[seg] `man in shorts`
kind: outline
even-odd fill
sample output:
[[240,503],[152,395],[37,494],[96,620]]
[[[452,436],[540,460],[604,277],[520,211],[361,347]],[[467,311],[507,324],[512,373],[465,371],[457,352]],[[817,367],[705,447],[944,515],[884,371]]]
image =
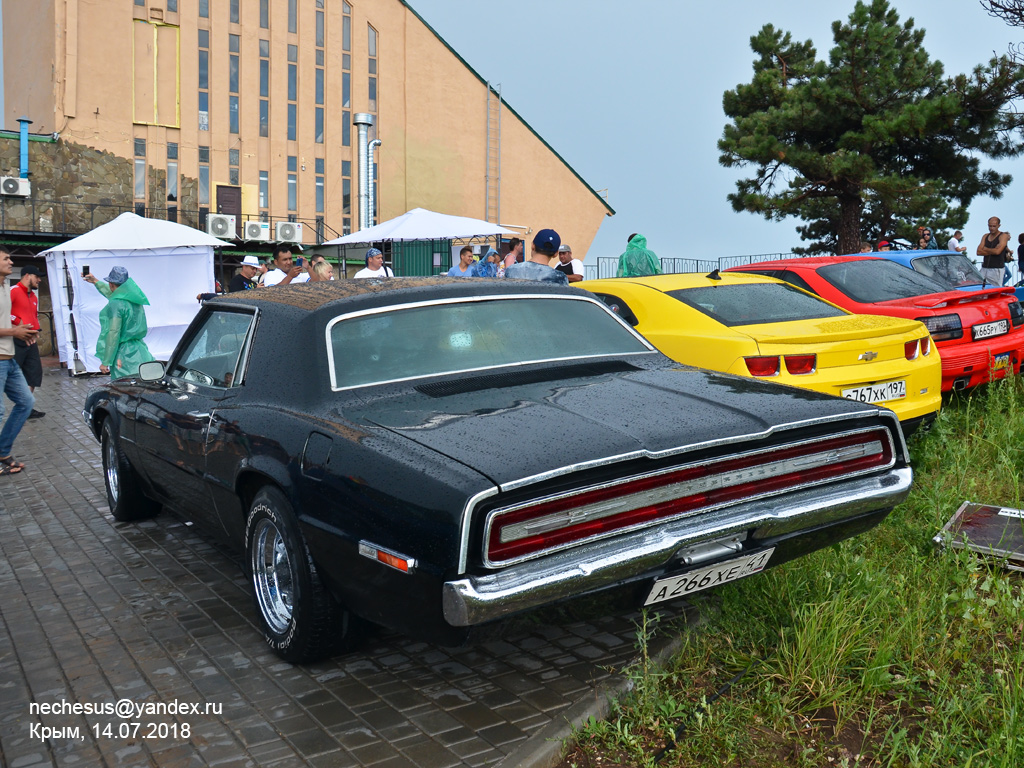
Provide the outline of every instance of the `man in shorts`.
[[[38,297],[37,293],[41,280],[41,273],[38,267],[30,264],[22,268],[20,281],[12,287],[10,296],[12,321],[18,324],[24,325],[38,333],[40,326],[38,316]],[[42,368],[36,336],[28,340],[14,338],[15,350],[15,359],[21,370],[32,393],[42,382]],[[33,409],[28,419],[37,419],[45,416],[44,412]]]

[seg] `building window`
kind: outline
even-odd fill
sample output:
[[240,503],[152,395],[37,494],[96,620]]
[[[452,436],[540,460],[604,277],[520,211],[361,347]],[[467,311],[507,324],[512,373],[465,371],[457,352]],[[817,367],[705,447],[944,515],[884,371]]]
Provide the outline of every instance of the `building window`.
[[298,168],[298,161],[297,156],[287,156],[287,170],[290,172],[297,172]]
[[172,12],[176,13],[178,10],[178,0],[167,0],[166,7],[168,12]]
[[351,15],[351,8],[347,3],[343,3],[343,13],[345,14],[342,19],[342,50],[346,52],[351,51]]
[[239,97],[236,95],[229,95],[229,132],[232,134],[239,134]]
[[324,143],[324,107],[315,107],[315,143],[320,144]]
[[297,140],[297,105],[293,103],[288,103],[287,117],[288,121],[287,130],[288,134],[287,139],[291,141]]
[[342,111],[342,146],[351,146],[351,112],[347,111]]
[[288,211],[297,211],[297,174],[288,174]]
[[269,98],[269,59],[260,59],[260,96],[264,98]]
[[351,215],[351,178],[343,178],[342,183],[342,213],[345,215]]
[[136,138],[134,141],[134,199],[146,200],[146,139]]
[[288,33],[297,33],[297,0],[288,0]]
[[229,149],[228,153],[229,171],[229,184],[233,186],[239,186],[239,167],[238,169],[240,153],[238,149]]
[[199,95],[199,131],[209,131],[209,31],[205,29],[198,29],[198,73]]
[[316,213],[324,213],[324,176],[317,176],[315,180],[315,187],[316,197],[315,201],[316,209]]
[[178,144],[175,142],[167,142],[167,201],[176,203],[178,195],[178,185],[179,181],[178,170]]
[[318,67],[315,71],[315,104],[322,105],[324,104],[324,70]]
[[343,72],[342,77],[342,107],[347,108],[351,108],[351,76],[349,72]]
[[288,97],[287,95],[289,101],[297,101],[297,64],[288,64]]
[[210,203],[210,170],[209,165],[199,164],[198,192],[198,203],[202,206],[208,206]]
[[368,26],[368,70],[370,74],[368,85],[368,111],[372,113],[377,113],[377,43],[378,35],[376,30],[372,26]]
[[198,5],[199,17],[204,18],[209,18],[209,0],[198,0]]
[[229,5],[229,21],[236,24],[239,23],[239,0],[230,0]]
[[270,53],[269,40],[260,39],[259,44],[260,66],[260,94],[261,100],[259,106],[259,136],[264,137],[269,136],[269,88],[270,74],[269,70],[270,64],[269,57]]
[[269,190],[269,175],[267,171],[259,171],[259,178],[258,204],[260,208],[268,208]]
[[229,93],[239,93],[239,57],[236,53],[229,56]]
[[208,164],[210,161],[210,150],[209,146],[198,146],[198,154],[199,162]]
[[199,97],[199,131],[209,131],[209,94],[205,91],[200,91],[198,95]]
[[145,5],[146,0],[134,0],[134,5],[144,7]]
[[259,106],[259,135],[262,137],[269,137],[269,101],[261,98]]
[[260,27],[264,29],[269,29],[269,0],[260,0]]
[[324,42],[325,31],[324,27],[325,21],[324,16],[324,12],[318,10],[316,13],[315,44],[318,47],[323,47],[325,43]]

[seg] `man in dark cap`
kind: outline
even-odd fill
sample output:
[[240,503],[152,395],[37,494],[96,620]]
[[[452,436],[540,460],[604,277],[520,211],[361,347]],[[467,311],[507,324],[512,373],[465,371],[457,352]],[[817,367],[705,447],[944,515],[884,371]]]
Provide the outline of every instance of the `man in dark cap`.
[[535,235],[532,245],[530,258],[526,261],[512,265],[506,268],[505,273],[506,278],[531,280],[568,285],[568,279],[566,275],[550,266],[550,261],[556,254],[561,243],[558,233],[550,229],[542,229]]
[[[37,266],[27,265],[22,268],[20,281],[12,287],[10,296],[12,321],[16,324],[24,325],[38,332],[40,328],[38,316],[38,297],[36,293],[39,287],[42,274]],[[42,369],[36,336],[28,340],[15,339],[15,358],[32,392],[42,383]],[[28,418],[35,419],[43,417],[45,413],[34,408]]]
[[155,360],[144,341],[148,329],[144,306],[150,304],[142,290],[129,276],[127,269],[121,266],[114,266],[103,283],[90,273],[83,278],[93,284],[109,301],[100,313],[100,332],[95,353],[101,362],[100,371],[110,374],[112,380],[136,375],[142,363]]

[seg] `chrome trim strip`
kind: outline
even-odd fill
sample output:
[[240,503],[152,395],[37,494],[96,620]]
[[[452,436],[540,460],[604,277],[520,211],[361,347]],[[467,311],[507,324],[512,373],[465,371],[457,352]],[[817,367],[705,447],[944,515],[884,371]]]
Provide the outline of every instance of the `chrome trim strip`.
[[[470,373],[488,370],[498,370],[528,365],[586,359],[601,359],[609,357],[626,357],[636,354],[660,354],[654,346],[595,297],[569,294],[503,294],[455,297],[396,304],[355,311],[339,315],[328,322],[325,328],[325,340],[327,352],[331,391],[338,392],[372,386],[418,380],[427,380],[440,376]],[[497,366],[451,371],[441,373],[375,381],[343,387],[337,386],[331,332],[335,324],[354,318],[433,306],[524,299],[563,300],[582,301],[596,305],[615,319],[646,348],[648,352],[614,353],[603,355],[585,355],[523,361]]]
[[825,492],[806,490],[779,497],[773,502],[743,503],[712,514],[672,522],[533,561],[492,574],[449,581],[443,585],[443,605],[445,620],[453,626],[470,626],[613,585],[668,565],[681,548],[752,528],[756,537],[799,531],[841,521],[895,506],[909,495],[913,473],[907,466],[879,476],[863,477],[838,484]]
[[495,485],[476,494],[468,499],[462,510],[460,521],[460,543],[458,569],[457,573],[461,575],[465,573],[468,567],[468,555],[470,543],[469,541],[473,512],[478,504],[484,500],[499,493],[499,488]]
[[[667,521],[683,519],[706,514],[712,511],[744,504],[757,500],[788,494],[807,488],[835,483],[892,468],[895,464],[896,456],[891,434],[881,426],[848,431],[822,438],[807,439],[759,450],[749,451],[723,457],[712,462],[700,462],[680,465],[650,473],[640,474],[598,485],[585,487],[569,492],[533,500],[511,507],[495,509],[487,514],[483,542],[483,562],[487,568],[501,568],[544,557],[553,553],[583,545],[588,542],[608,538],[647,527],[655,526]],[[816,443],[824,439],[832,439],[858,435],[879,430],[885,431],[893,457],[889,463],[831,478],[803,483],[781,490],[755,494],[738,501],[729,501],[703,507],[693,511],[680,513],[667,517],[605,532],[590,537],[541,550],[520,557],[497,561],[491,560],[489,549],[490,534],[496,517],[510,511],[570,497],[591,491],[614,487],[631,482],[713,463],[720,463]],[[632,496],[661,496],[654,491]],[[609,505],[632,497],[627,496],[604,503]],[[611,514],[628,510],[621,508],[614,510]],[[665,488],[670,489],[684,484],[676,484]],[[809,454],[801,458],[809,458],[816,454]],[[659,498],[649,503],[667,499]]]

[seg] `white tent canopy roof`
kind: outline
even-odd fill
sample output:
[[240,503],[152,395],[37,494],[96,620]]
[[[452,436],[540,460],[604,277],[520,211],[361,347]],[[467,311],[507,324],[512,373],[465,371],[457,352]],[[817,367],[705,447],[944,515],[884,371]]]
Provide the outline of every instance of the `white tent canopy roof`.
[[325,242],[321,245],[342,245],[361,244],[384,241],[404,241],[466,239],[519,234],[487,221],[465,217],[443,214],[420,208],[415,208],[402,215],[369,228]]
[[225,247],[232,245],[186,225],[163,220],[146,218],[127,211],[115,219],[69,241],[43,252],[41,255],[63,252],[103,250],[107,251],[152,249],[194,246]]

